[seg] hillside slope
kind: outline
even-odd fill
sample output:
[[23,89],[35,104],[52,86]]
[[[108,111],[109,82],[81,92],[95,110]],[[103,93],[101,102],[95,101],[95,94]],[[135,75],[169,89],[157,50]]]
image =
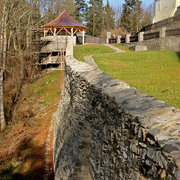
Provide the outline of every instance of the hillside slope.
[[59,71],[54,71],[43,75],[37,79],[30,83],[26,83],[23,87],[21,96],[19,101],[15,108],[15,112],[13,115],[13,121],[9,123],[5,131],[0,132],[0,179],[42,179],[45,173],[51,174],[53,169],[50,169],[51,172],[45,172],[45,146],[48,132],[52,117],[55,112],[56,112],[60,97],[63,80],[63,72]]

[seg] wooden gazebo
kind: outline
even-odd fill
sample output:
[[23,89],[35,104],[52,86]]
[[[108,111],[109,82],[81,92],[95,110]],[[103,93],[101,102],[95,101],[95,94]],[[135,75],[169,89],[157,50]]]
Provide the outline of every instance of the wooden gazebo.
[[70,15],[64,10],[56,19],[42,26],[42,27],[44,31],[44,37],[46,37],[49,33],[52,36],[56,36],[60,35],[61,32],[64,32],[69,35],[72,36],[77,32],[81,32],[83,35],[83,44],[84,42],[84,30],[85,32],[88,28],[85,26],[72,19]]

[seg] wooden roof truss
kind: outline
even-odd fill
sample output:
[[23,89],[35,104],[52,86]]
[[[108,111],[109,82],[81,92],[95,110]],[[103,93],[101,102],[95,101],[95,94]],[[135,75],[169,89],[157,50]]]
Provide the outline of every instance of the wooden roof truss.
[[[52,33],[52,35],[56,36],[60,34],[60,32],[64,31],[65,32],[69,35],[72,36],[77,32],[79,32],[83,33],[84,30],[71,28],[61,27],[63,28],[58,29],[60,28],[44,28],[44,37],[47,36],[48,32]],[[70,30],[71,31],[68,30],[69,28]]]

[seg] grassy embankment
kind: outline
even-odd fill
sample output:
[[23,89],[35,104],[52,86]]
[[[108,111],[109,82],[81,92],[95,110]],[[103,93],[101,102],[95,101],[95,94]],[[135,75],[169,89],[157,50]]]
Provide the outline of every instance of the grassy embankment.
[[45,167],[45,145],[50,123],[54,112],[56,112],[60,97],[60,94],[63,81],[62,76],[62,72],[58,71],[50,72],[38,78],[31,83],[26,83],[23,87],[21,96],[19,101],[16,107],[12,122],[7,125],[6,130],[0,133],[0,179],[42,179],[45,172],[44,165]]
[[103,45],[91,44],[87,45],[82,45],[74,46],[74,57],[83,62],[84,62],[84,56],[93,55],[98,55],[108,53],[115,53],[115,50],[112,49]]
[[[131,51],[127,48],[120,45],[113,45],[127,51],[123,53],[106,54],[105,50],[101,51],[102,47],[99,49],[99,53],[96,49],[96,54],[92,52],[93,57],[98,66],[101,70],[106,72],[114,78],[119,79],[127,83],[131,86],[139,89],[149,95],[151,95],[158,99],[165,101],[168,104],[180,108],[180,59],[179,55],[175,52],[171,51],[153,51],[135,52]],[[75,58],[82,60],[82,55],[78,56],[82,50],[84,56],[89,54],[92,45],[85,45],[83,46],[76,46],[74,50],[75,50]],[[98,45],[95,46],[97,47],[93,46],[94,48],[98,48]],[[88,50],[86,54],[86,49]]]

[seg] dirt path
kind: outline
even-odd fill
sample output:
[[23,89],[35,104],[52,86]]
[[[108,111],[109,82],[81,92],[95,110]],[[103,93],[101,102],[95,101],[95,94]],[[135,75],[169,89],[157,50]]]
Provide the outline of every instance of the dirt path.
[[54,175],[53,162],[53,133],[54,125],[56,117],[56,113],[54,113],[52,118],[50,126],[49,125],[49,130],[46,142],[45,153],[45,171],[44,180],[49,180],[54,179]]

